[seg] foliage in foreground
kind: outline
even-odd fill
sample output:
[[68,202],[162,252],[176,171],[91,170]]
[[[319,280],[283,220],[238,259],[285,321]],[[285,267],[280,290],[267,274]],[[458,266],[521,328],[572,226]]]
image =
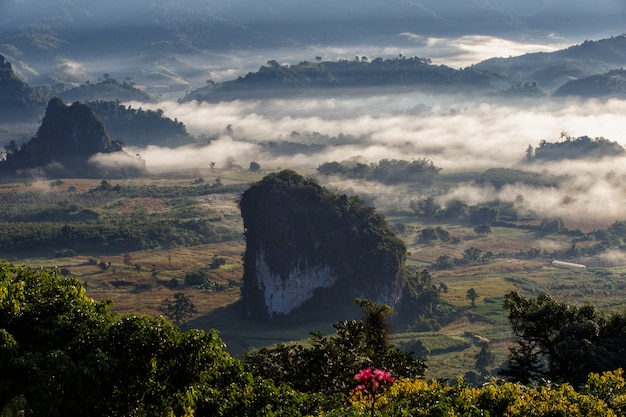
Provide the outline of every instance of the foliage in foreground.
[[[460,378],[452,385],[447,385],[434,381],[401,379],[395,382],[377,401],[378,415],[385,416],[500,416],[505,417],[538,416],[588,416],[622,416],[626,410],[626,387],[622,370],[600,374],[591,374],[585,387],[579,391],[574,390],[570,384],[557,385],[527,386],[519,384],[494,380],[479,388],[470,387]],[[369,398],[360,392],[355,392],[351,398],[351,406],[362,413],[369,409],[371,404]],[[336,411],[327,415],[340,416]],[[354,413],[350,415],[364,415]]]
[[[184,332],[163,318],[131,315],[119,317],[109,311],[109,302],[95,302],[86,296],[82,284],[74,278],[64,278],[58,272],[15,266],[2,261],[0,270],[0,415],[5,416],[245,416],[361,416],[365,413],[381,416],[618,416],[626,415],[626,384],[622,370],[590,374],[585,383],[576,390],[569,384],[548,384],[533,386],[495,380],[477,389],[460,379],[451,385],[414,377],[402,377],[401,368],[384,359],[394,357],[385,339],[384,325],[388,309],[366,300],[359,301],[365,312],[364,320],[340,328],[346,331],[358,330],[357,337],[330,337],[324,346],[335,349],[304,364],[305,368],[283,367],[286,377],[270,379],[245,369],[244,363],[229,356],[215,331],[192,330]],[[385,363],[388,369],[378,371],[386,381],[384,389],[376,390],[376,396],[357,387],[363,383],[363,374],[339,373],[333,364],[347,364],[358,355],[376,358],[375,362]],[[294,381],[288,381],[297,371],[305,380],[308,373],[318,385],[298,390]],[[319,369],[333,373],[337,378],[325,378]],[[349,341],[359,342],[350,355]]]
[[504,306],[509,310],[509,321],[517,338],[515,347],[510,349],[510,358],[503,374],[519,382],[525,383],[546,380],[557,382],[567,382],[575,386],[583,384],[590,372],[610,371],[619,368],[626,368],[626,315],[623,311],[607,314],[599,311],[592,305],[573,306],[565,302],[556,301],[548,295],[543,294],[535,298],[525,298],[514,291],[505,296]]
[[227,353],[216,331],[191,330],[184,333],[164,318],[130,315],[119,318],[110,311],[108,302],[95,302],[86,296],[82,284],[74,278],[64,278],[56,271],[38,270],[1,263],[0,268],[0,389],[0,413],[10,416],[23,409],[27,416],[79,415],[84,416],[159,416],[190,415],[194,409],[197,415],[227,416],[270,415],[273,409],[282,410],[297,409],[303,404],[302,395],[287,387],[275,387],[273,383],[244,372],[242,364]]

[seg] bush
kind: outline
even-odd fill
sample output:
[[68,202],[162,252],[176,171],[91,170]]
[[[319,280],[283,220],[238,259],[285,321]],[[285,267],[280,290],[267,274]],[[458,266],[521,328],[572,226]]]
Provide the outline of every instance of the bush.
[[209,282],[209,276],[207,272],[203,271],[194,271],[185,275],[184,280],[185,285],[190,286],[204,285]]

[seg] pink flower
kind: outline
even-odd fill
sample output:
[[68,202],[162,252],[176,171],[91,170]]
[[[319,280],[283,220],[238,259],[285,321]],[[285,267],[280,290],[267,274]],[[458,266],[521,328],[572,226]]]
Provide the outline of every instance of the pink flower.
[[375,393],[381,386],[391,383],[396,379],[392,377],[390,372],[378,369],[373,370],[370,368],[365,368],[355,375],[354,378],[357,381],[361,383],[356,389],[360,391],[366,391],[371,393]]
[[357,373],[354,377],[354,379],[361,382],[366,381],[370,379],[372,374],[372,369],[370,368],[366,368]]
[[355,391],[360,391],[369,397],[371,413],[372,417],[375,415],[375,405],[378,394],[376,393],[380,388],[384,388],[395,380],[391,375],[391,373],[387,371],[379,369],[372,370],[371,368],[366,368],[358,372],[353,378],[361,383],[355,388]]
[[374,379],[380,382],[392,382],[396,379],[392,377],[390,372],[378,369],[377,369],[373,371],[373,375]]

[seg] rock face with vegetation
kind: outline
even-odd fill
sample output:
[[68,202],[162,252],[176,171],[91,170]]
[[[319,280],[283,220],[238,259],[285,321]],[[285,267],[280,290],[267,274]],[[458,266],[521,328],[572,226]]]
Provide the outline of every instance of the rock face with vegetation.
[[165,117],[162,110],[147,110],[137,109],[122,104],[118,101],[108,101],[99,100],[86,103],[102,121],[106,126],[108,132],[113,139],[117,139],[129,146],[139,146],[144,147],[149,145],[166,146],[170,147],[187,145],[194,143],[194,139],[187,131],[185,126],[182,122]]
[[315,311],[316,315],[332,315],[351,307],[354,297],[366,298],[393,306],[399,302],[403,287],[402,268],[406,249],[404,243],[396,237],[383,217],[357,197],[336,194],[322,187],[313,180],[306,179],[291,170],[268,175],[245,191],[240,202],[247,244],[244,259],[244,284],[241,298],[250,317],[271,319],[279,315],[292,315],[298,311]]
[[[75,103],[68,107],[60,98],[53,98],[49,102],[41,125],[35,137],[20,147],[13,140],[6,149],[6,159],[0,167],[1,172],[28,175],[67,177],[79,176],[84,177],[102,177],[137,176],[145,170],[144,162],[123,152],[121,143],[111,140],[104,126],[100,120],[87,105]],[[103,155],[110,155],[109,160],[98,157]]]
[[0,55],[0,122],[5,122],[26,121],[36,117],[43,110],[45,103],[45,99],[39,93],[17,77],[13,71],[11,63],[5,60],[4,56]]

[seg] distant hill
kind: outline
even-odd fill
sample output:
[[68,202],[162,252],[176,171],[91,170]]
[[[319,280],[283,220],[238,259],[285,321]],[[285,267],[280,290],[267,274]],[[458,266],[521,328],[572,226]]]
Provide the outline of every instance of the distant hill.
[[187,132],[185,125],[181,122],[164,117],[162,110],[147,110],[137,109],[121,104],[117,101],[99,101],[87,102],[87,104],[104,124],[112,139],[119,140],[130,146],[144,147],[148,145],[175,147],[194,143],[194,138]]
[[30,121],[34,118],[38,118],[45,108],[46,100],[42,94],[18,78],[14,73],[11,64],[5,60],[4,56],[0,55],[0,122]]
[[138,89],[131,83],[124,82],[120,83],[113,78],[106,76],[104,80],[95,84],[88,81],[79,86],[58,94],[60,98],[66,102],[73,102],[78,101],[83,102],[87,102],[99,100],[110,101],[135,101],[149,102],[153,100],[149,95]]
[[[381,49],[391,46],[399,51],[412,49],[421,44],[413,35],[417,34],[425,40],[429,38],[451,38],[471,34],[517,39],[541,38],[553,33],[577,39],[584,33],[619,33],[623,30],[624,14],[617,1],[592,2],[557,0],[485,0],[468,2],[463,0],[389,0],[383,4],[378,0],[320,0],[316,2],[271,0],[261,2],[250,0],[223,0],[199,1],[187,0],[136,1],[108,0],[105,5],[93,0],[68,2],[63,0],[5,0],[0,2],[0,53],[18,57],[24,80],[34,84],[49,84],[59,80],[84,82],[83,73],[90,78],[107,70],[117,77],[130,76],[141,85],[176,86],[177,93],[198,85],[207,79],[207,69],[216,61],[229,62],[233,53],[246,55],[255,49],[296,48],[311,53],[328,45],[357,49],[356,45],[373,45]],[[71,65],[90,62],[109,67],[86,75],[94,66]],[[80,80],[73,75],[81,74]]]
[[88,106],[77,102],[67,107],[60,98],[53,98],[48,103],[45,114],[36,136],[19,147],[13,140],[7,148],[6,159],[0,163],[0,172],[4,175],[14,175],[30,177],[54,177],[58,178],[69,177],[100,178],[138,176],[145,171],[145,162],[124,152],[120,143],[111,140],[103,124]]
[[576,80],[569,81],[554,92],[554,96],[569,96],[592,97],[609,97],[626,98],[626,70],[621,69],[619,70],[613,70],[603,74],[587,76]]
[[593,139],[587,136],[583,136],[575,138],[563,134],[561,142],[548,142],[544,140],[540,142],[539,146],[533,149],[530,145],[527,151],[527,162],[550,161],[556,161],[570,159],[575,159],[598,158],[623,155],[626,151],[622,146],[617,143],[601,137]]
[[473,66],[478,69],[494,72],[510,78],[517,82],[528,83],[534,82],[540,87],[547,90],[553,91],[569,81],[593,75],[603,74],[626,65],[626,34],[605,39],[594,41],[586,41],[581,44],[572,46],[566,49],[548,53],[531,53],[516,57],[502,58],[492,58]]
[[402,56],[398,58],[388,59],[377,58],[371,61],[366,58],[357,58],[353,60],[314,62],[305,61],[295,65],[281,65],[275,61],[270,61],[256,72],[250,72],[244,77],[221,83],[211,83],[190,93],[180,101],[223,101],[239,99],[256,99],[275,96],[292,96],[322,94],[337,94],[370,91],[377,88],[384,88],[386,92],[416,90],[437,93],[464,93],[497,91],[511,86],[511,82],[504,77],[496,74],[472,68],[458,70],[442,65],[432,65],[429,59],[414,57],[408,58]]

